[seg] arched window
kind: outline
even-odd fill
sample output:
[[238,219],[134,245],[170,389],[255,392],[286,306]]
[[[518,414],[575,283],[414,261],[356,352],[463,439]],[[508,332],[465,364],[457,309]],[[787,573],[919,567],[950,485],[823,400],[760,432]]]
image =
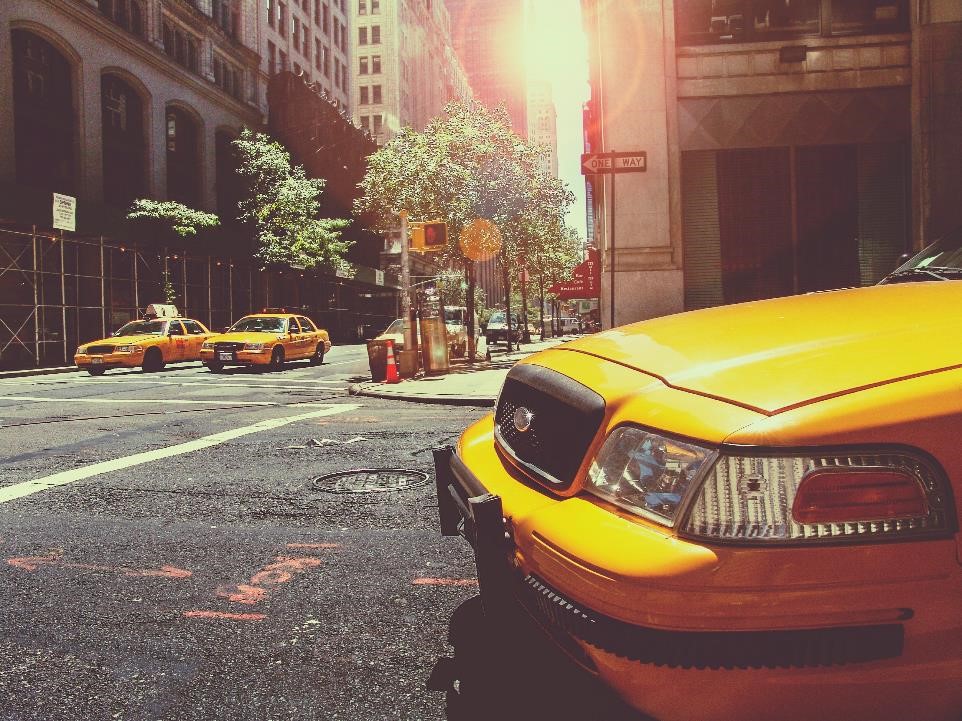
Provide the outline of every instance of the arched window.
[[166,114],[167,195],[169,199],[178,201],[192,207],[198,207],[200,200],[200,186],[199,179],[200,169],[198,147],[199,130],[196,121],[182,109],[169,107]]
[[238,207],[242,192],[241,179],[236,170],[237,166],[237,157],[233,143],[236,137],[233,133],[219,129],[215,136],[215,155],[216,179],[217,211],[223,222],[229,222],[235,220],[239,212]]
[[104,201],[125,208],[135,199],[146,195],[146,151],[143,103],[138,93],[127,83],[118,76],[107,74],[102,77],[101,88]]
[[73,107],[71,68],[67,59],[47,41],[30,32],[16,29],[12,31],[14,86],[14,108],[16,175],[18,182],[54,191],[75,194],[75,115]]

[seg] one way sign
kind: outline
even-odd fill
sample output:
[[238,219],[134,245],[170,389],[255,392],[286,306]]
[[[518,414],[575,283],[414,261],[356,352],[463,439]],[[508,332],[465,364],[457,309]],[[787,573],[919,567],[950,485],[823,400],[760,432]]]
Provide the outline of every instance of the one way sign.
[[581,155],[582,175],[639,172],[645,172],[647,168],[647,153],[642,151],[628,152],[594,153]]

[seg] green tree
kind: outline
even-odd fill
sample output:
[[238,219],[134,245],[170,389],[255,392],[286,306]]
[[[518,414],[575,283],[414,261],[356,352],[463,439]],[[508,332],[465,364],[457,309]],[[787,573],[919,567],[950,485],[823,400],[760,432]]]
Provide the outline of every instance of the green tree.
[[[126,216],[129,221],[145,224],[152,228],[155,236],[159,241],[165,235],[173,235],[183,239],[197,235],[198,229],[216,227],[221,223],[217,215],[193,209],[175,201],[159,201],[143,198],[133,202]],[[167,269],[162,272],[163,278],[163,291],[165,302],[172,305],[176,302],[176,290],[170,279]]]
[[[435,119],[420,133],[407,127],[369,158],[367,172],[360,185],[363,195],[355,204],[355,212],[372,219],[375,226],[385,231],[397,227],[399,211],[407,210],[412,221],[444,220],[448,226],[448,243],[442,261],[449,266],[463,271],[467,282],[466,303],[469,312],[470,340],[473,347],[474,323],[475,259],[465,253],[459,242],[461,232],[473,219],[491,220],[501,231],[505,245],[514,241],[513,225],[526,215],[539,210],[537,206],[545,197],[538,195],[537,171],[541,153],[512,132],[506,111],[502,107],[491,112],[478,102],[449,102],[442,116]],[[513,250],[502,247],[502,252],[513,258]]]
[[342,231],[351,223],[347,220],[319,218],[319,197],[323,191],[325,180],[306,177],[303,166],[292,166],[290,155],[281,145],[266,135],[245,129],[234,143],[238,158],[238,173],[247,180],[248,194],[239,204],[240,220],[251,223],[256,230],[257,246],[255,254],[263,266],[278,264],[307,269],[318,267],[339,268],[345,263],[343,256],[353,243],[342,237]]

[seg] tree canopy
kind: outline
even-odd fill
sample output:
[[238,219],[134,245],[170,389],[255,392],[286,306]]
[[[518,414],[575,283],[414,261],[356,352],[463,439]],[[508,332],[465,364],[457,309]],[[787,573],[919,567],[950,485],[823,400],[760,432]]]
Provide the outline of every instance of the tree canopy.
[[252,224],[256,228],[257,249],[255,255],[264,266],[278,264],[307,269],[318,267],[337,268],[342,266],[344,255],[353,243],[343,238],[341,231],[351,223],[347,220],[319,218],[319,198],[326,181],[307,177],[302,166],[292,166],[289,152],[267,135],[245,130],[234,143],[238,157],[238,173],[247,180],[249,191],[239,205],[241,220]]
[[127,214],[127,219],[133,221],[147,221],[171,231],[182,238],[196,235],[198,229],[215,227],[219,225],[220,221],[217,215],[193,209],[175,201],[158,201],[144,198],[134,200]]

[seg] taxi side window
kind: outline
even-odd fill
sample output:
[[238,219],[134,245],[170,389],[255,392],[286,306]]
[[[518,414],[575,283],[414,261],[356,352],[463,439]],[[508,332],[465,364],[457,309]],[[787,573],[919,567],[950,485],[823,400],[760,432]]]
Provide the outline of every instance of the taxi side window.
[[308,318],[304,317],[298,317],[298,319],[304,332],[314,332],[317,330],[313,323]]
[[292,317],[288,319],[288,331],[291,333],[301,333],[300,328],[295,318]]
[[187,331],[187,333],[193,335],[200,334],[204,334],[205,332],[201,326],[197,322],[190,320],[184,320],[182,322]]
[[179,321],[170,321],[168,328],[168,335],[173,336],[177,336],[184,335],[184,330]]

